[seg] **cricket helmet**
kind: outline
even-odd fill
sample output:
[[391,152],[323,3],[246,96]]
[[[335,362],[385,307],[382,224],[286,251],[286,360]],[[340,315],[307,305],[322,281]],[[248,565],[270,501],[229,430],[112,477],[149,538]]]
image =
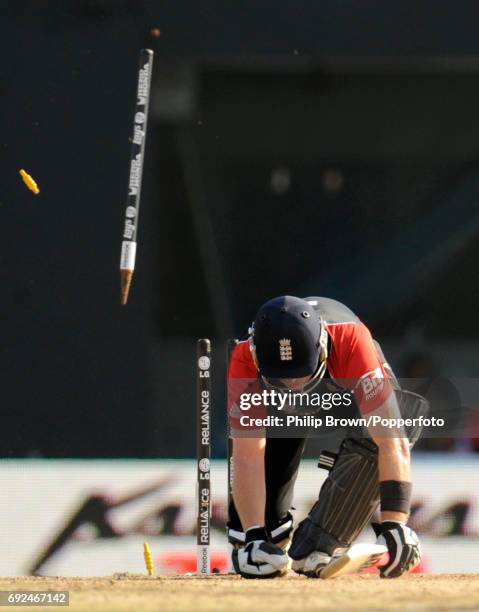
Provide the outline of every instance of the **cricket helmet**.
[[310,375],[316,377],[320,369],[324,375],[327,352],[327,332],[319,314],[310,303],[300,298],[286,295],[274,298],[263,304],[257,313],[250,332],[250,346],[255,362],[262,377],[268,379],[299,378]]

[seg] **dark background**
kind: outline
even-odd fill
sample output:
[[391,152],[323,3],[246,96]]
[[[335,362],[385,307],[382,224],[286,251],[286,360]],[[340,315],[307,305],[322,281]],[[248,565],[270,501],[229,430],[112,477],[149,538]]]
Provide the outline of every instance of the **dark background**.
[[[324,295],[345,301],[372,329],[401,375],[411,354],[426,354],[441,370],[458,375],[477,375],[477,275],[479,220],[479,36],[477,2],[405,1],[252,1],[1,0],[0,5],[0,91],[2,104],[0,213],[2,222],[1,287],[2,454],[7,457],[193,456],[194,452],[194,377],[196,337],[211,337],[214,347],[216,429],[214,452],[224,452],[223,376],[226,338],[244,335],[258,305],[277,294]],[[155,70],[143,187],[137,265],[128,307],[119,306],[119,262],[138,51],[143,45],[155,50]],[[40,183],[40,196],[27,191],[17,173],[23,167]],[[151,28],[161,28],[160,38],[152,37]]]

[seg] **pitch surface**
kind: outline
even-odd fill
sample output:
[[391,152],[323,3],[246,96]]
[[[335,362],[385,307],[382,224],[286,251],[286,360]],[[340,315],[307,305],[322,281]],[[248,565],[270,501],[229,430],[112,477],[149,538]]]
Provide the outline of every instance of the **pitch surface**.
[[[111,577],[93,578],[32,578],[28,577],[0,578],[0,590],[70,590],[70,606],[64,609],[79,611],[100,611],[104,612],[123,611],[179,611],[210,612],[214,611],[243,612],[270,611],[280,612],[324,610],[441,610],[479,610],[479,574],[423,575],[411,575],[395,580],[382,580],[373,575],[347,576],[325,581],[293,577],[279,580],[247,581],[231,576],[221,576],[208,578],[188,577],[161,577],[151,578],[130,574],[117,574]],[[23,610],[52,610],[56,608],[22,607]]]

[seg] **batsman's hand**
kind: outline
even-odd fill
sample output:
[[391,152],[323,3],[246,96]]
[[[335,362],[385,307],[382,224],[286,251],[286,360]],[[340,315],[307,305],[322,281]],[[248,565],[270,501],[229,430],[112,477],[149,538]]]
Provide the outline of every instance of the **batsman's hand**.
[[268,541],[268,537],[264,527],[255,527],[246,531],[245,547],[233,551],[233,563],[237,572],[244,578],[274,578],[283,575],[287,572],[289,557],[282,549]]
[[383,578],[395,578],[415,568],[421,562],[421,546],[417,534],[409,527],[403,524],[391,521],[387,521],[380,524],[372,524],[378,538],[376,543],[384,545],[388,548],[389,556],[389,560],[387,564],[380,567],[380,576]]

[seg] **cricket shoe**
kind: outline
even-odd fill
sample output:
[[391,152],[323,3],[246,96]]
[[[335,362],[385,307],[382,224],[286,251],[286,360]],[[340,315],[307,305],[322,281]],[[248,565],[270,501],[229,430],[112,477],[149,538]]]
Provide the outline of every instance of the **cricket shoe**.
[[358,543],[353,545],[348,549],[333,556],[330,563],[320,571],[319,578],[326,579],[337,577],[346,574],[357,573],[364,569],[381,563],[385,554],[387,554],[387,547],[381,544]]
[[318,578],[321,572],[331,561],[331,556],[326,553],[319,551],[313,551],[305,558],[297,560],[293,560],[292,569],[297,573],[312,578]]

